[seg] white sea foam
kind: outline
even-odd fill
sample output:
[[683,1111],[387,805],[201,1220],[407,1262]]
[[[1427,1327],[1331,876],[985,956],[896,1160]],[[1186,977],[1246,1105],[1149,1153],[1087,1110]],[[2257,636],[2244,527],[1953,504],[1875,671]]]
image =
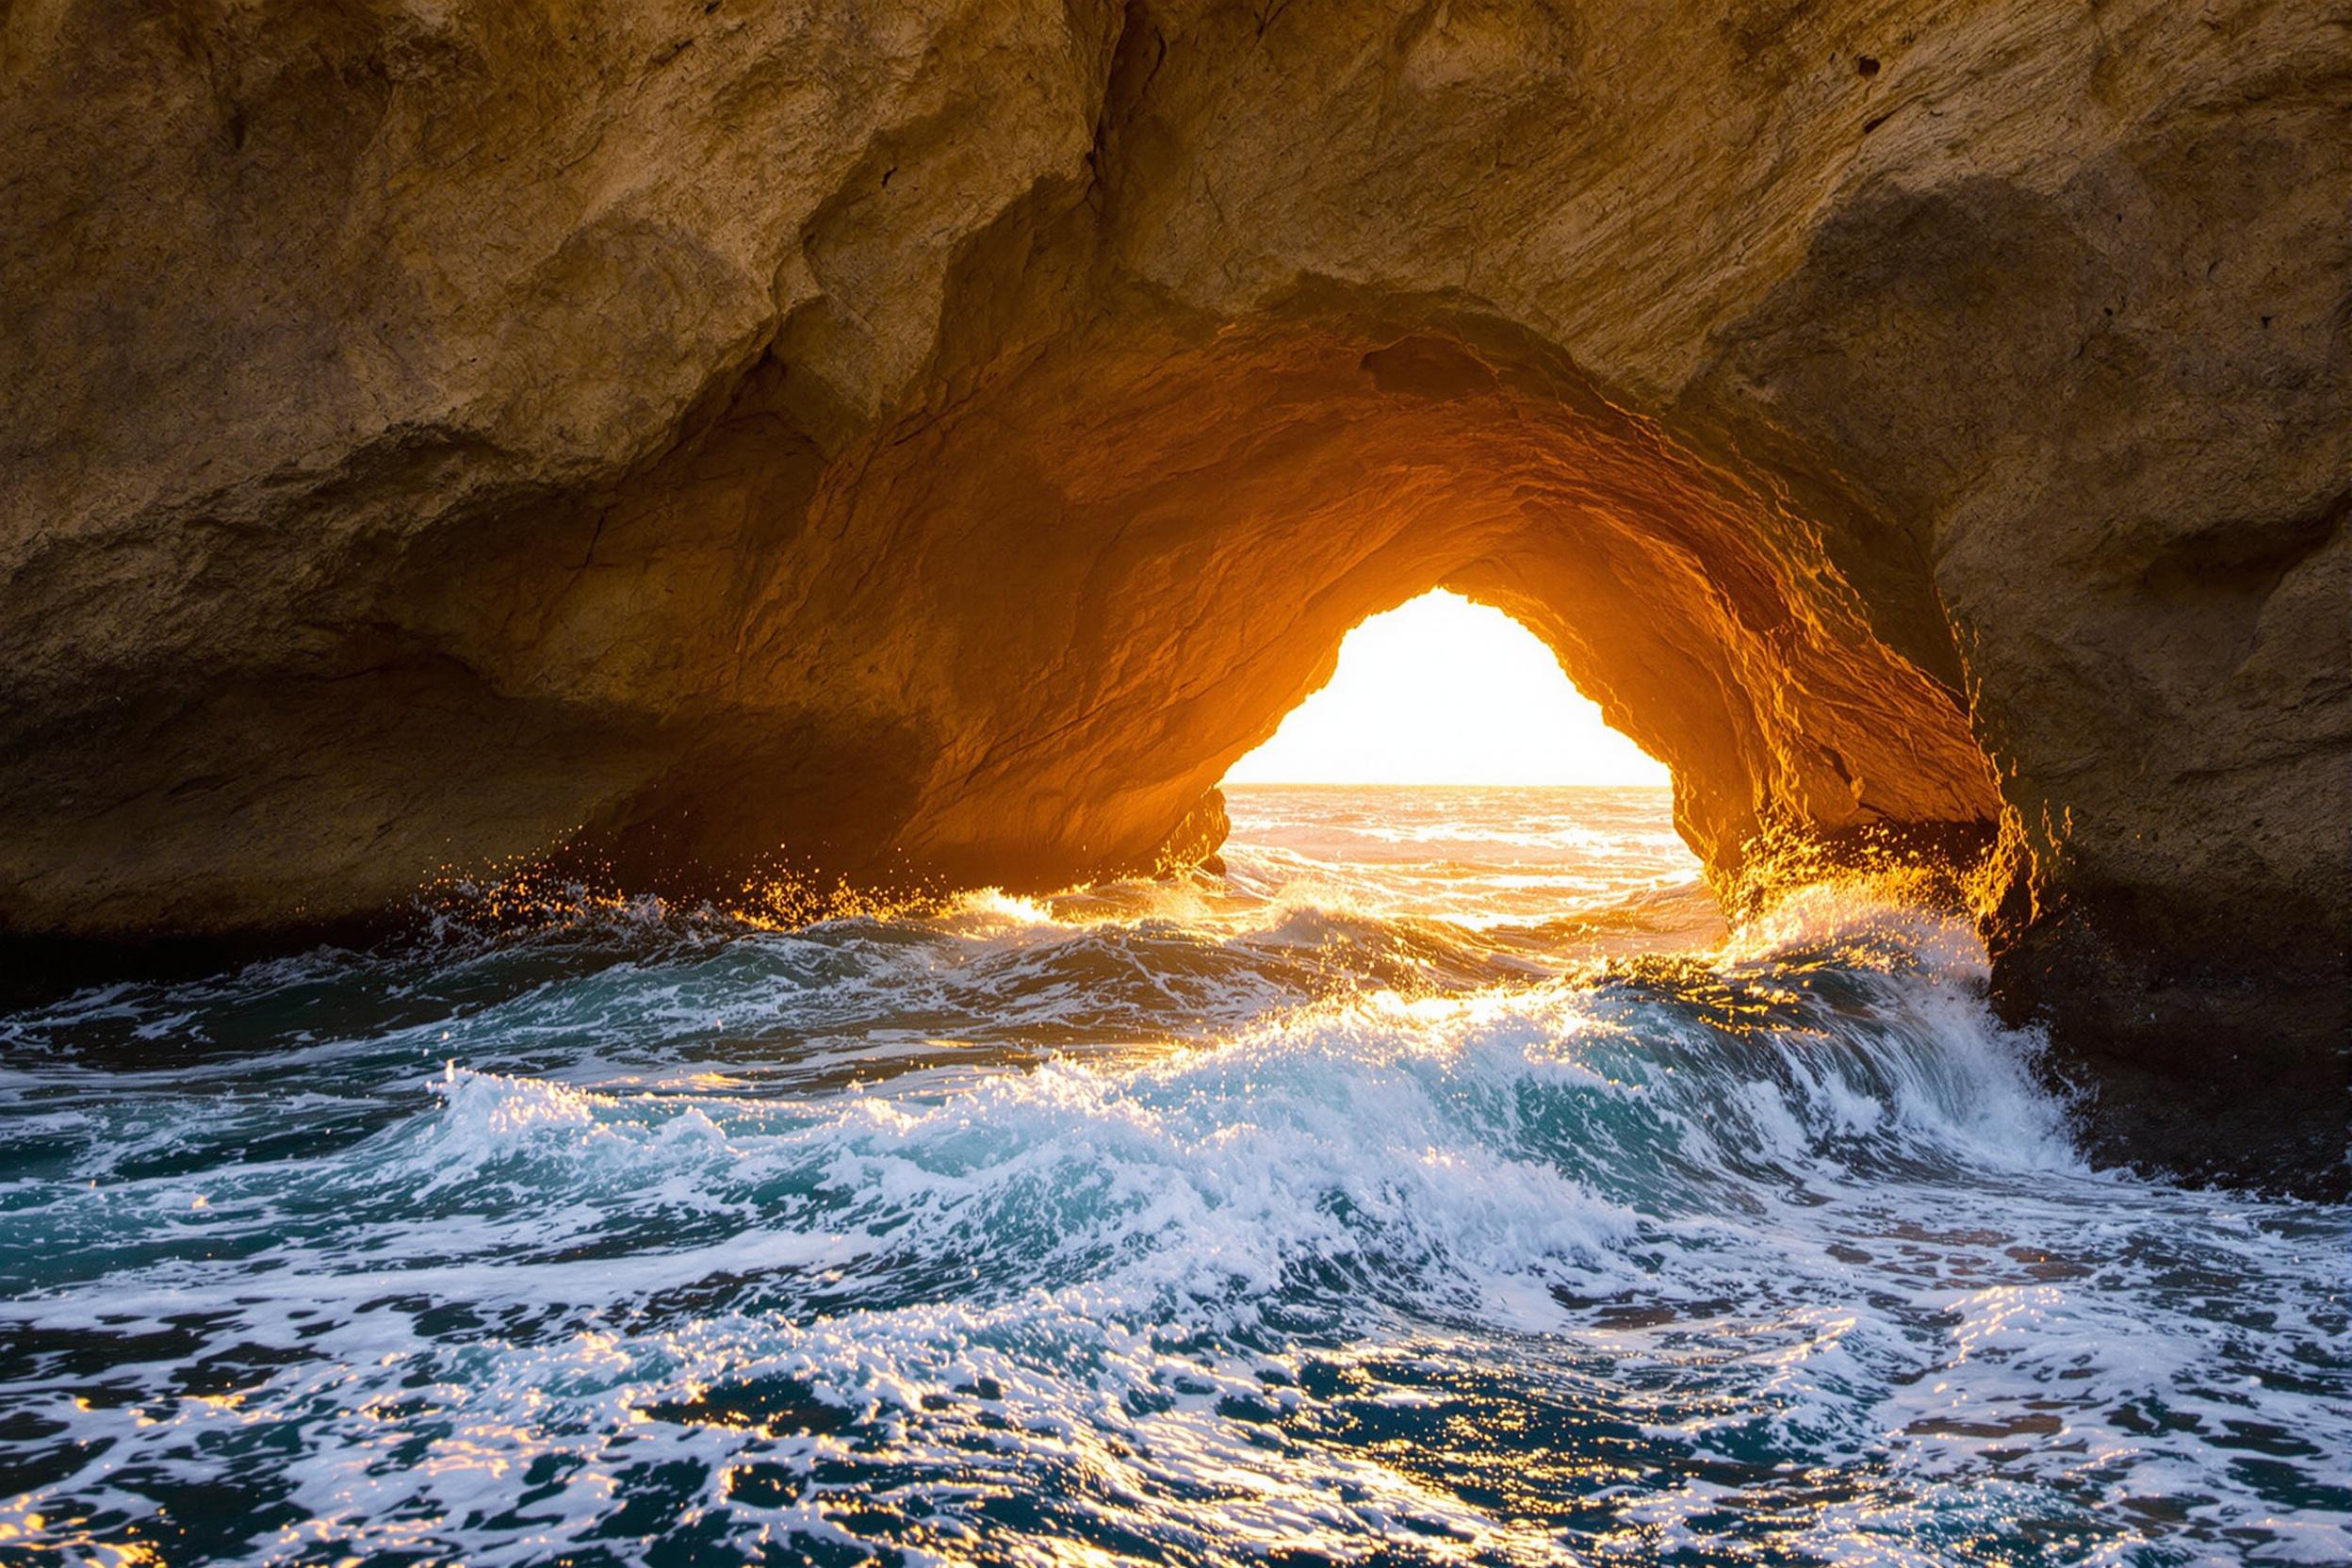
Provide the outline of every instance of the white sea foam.
[[[546,949],[496,948],[386,976],[387,1027],[335,1036],[349,965],[272,971],[260,989],[313,1037],[298,1050],[208,1057],[188,1076],[49,1049],[19,1070],[25,1109],[3,1121],[0,1415],[24,1423],[24,1492],[0,1508],[1,1544],[94,1555],[138,1537],[176,1485],[243,1502],[177,1539],[174,1560],[282,1561],[403,1552],[520,1565],[575,1552],[901,1550],[910,1561],[1068,1562],[1093,1553],[1254,1562],[1281,1549],[1437,1562],[1818,1557],[1850,1562],[2322,1560],[2352,1555],[2344,1216],[2086,1169],[2031,1070],[2035,1039],[2000,1027],[1982,1004],[1983,955],[1962,926],[1842,890],[1797,898],[1710,956],[1478,971],[1479,940],[1315,905],[1150,888],[1059,903],[970,899],[927,923],[858,923],[549,967]],[[224,1031],[250,1006],[198,988],[76,1003],[75,1020]],[[1484,977],[1435,984],[1401,952]]]

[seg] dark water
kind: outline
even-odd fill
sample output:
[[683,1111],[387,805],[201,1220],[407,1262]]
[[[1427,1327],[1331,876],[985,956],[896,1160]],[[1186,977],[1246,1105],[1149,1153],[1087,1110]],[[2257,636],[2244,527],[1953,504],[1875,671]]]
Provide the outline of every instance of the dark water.
[[1726,939],[1652,791],[1237,791],[1229,881],[1100,889],[1043,902],[976,896],[933,915],[775,931],[645,906],[604,907],[528,936],[443,931],[370,956],[325,951],[185,985],[111,987],[0,1024],[0,1561],[127,1562],[2176,1563],[2352,1560],[2352,1227],[2342,1210],[2192,1191],[2083,1165],[2028,1067],[2035,1040],[2000,1028],[1983,1006],[1984,956],[1967,931],[1854,889],[1815,889]]

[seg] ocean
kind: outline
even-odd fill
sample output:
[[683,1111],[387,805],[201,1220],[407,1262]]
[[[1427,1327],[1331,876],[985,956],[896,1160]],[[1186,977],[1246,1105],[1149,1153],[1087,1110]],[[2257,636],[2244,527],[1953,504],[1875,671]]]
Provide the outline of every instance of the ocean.
[[1984,952],[1967,924],[1858,884],[1803,888],[1728,931],[1655,790],[1236,788],[1223,872],[1022,899],[992,893],[789,929],[723,910],[584,896],[517,923],[448,896],[372,951],[324,949],[191,979],[106,985],[0,1017],[0,1563],[2140,1564],[2352,1561],[2352,1222],[2345,1211],[2088,1166],[2034,1064],[2042,1042],[1988,1011]]

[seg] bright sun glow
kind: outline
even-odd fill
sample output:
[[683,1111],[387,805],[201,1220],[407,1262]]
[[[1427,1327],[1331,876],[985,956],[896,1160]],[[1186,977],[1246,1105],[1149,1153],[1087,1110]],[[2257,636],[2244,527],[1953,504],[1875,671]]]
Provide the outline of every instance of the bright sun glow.
[[1306,783],[1664,785],[1668,770],[1604,723],[1598,706],[1574,689],[1545,645],[1507,613],[1438,590],[1360,624],[1344,641],[1333,679],[1291,713],[1273,737],[1229,770],[1227,782]]

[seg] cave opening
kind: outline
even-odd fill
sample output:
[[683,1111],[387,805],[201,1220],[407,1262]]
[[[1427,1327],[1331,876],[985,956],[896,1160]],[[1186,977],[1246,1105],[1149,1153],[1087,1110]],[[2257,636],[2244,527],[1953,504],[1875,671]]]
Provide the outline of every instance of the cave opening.
[[1665,788],[1672,783],[1668,768],[1607,722],[1599,705],[1576,688],[1550,647],[1531,629],[1504,611],[1440,587],[1358,623],[1342,640],[1331,679],[1285,715],[1274,734],[1228,768],[1222,785],[1443,786]]
[[1565,914],[1639,907],[1644,944],[1663,938],[1695,946],[1720,939],[1723,917],[1700,860],[1674,828],[1669,769],[1609,722],[1601,706],[1576,687],[1555,646],[1518,615],[1443,585],[1366,615],[1332,641],[1321,680],[1292,706],[1261,721],[1272,733],[1229,766],[1210,800],[1224,839],[1207,867],[1245,898],[1296,886],[1340,889],[1350,909],[1443,925],[1512,947],[1521,961],[1549,964],[1570,950],[1587,958],[1604,951],[1581,935],[1563,949],[1550,941]]

